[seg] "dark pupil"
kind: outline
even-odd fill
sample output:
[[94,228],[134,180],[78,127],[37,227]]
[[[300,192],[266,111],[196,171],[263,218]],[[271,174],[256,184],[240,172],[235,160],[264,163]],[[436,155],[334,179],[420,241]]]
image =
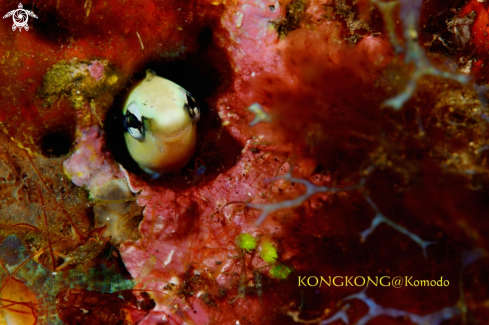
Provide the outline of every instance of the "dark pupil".
[[193,110],[193,109],[197,107],[197,105],[196,101],[193,97],[188,94],[186,94],[188,106],[189,114],[193,117],[195,114]]
[[128,111],[126,114],[126,118],[125,123],[126,128],[131,128],[138,129],[140,132],[142,124],[141,121],[138,120],[136,116]]

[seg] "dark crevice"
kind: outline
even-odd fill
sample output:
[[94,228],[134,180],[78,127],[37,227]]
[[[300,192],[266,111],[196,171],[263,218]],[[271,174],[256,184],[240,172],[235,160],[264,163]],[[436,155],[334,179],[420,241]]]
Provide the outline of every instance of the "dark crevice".
[[42,155],[49,158],[58,157],[65,155],[69,153],[72,147],[73,143],[73,137],[71,133],[66,130],[61,130],[59,131],[52,132],[43,136],[40,141],[40,147]]

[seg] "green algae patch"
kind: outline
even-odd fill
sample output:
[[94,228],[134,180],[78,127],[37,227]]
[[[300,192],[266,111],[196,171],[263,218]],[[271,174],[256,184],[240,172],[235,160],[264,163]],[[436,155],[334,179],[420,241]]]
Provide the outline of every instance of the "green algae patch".
[[266,262],[271,264],[276,262],[276,260],[278,257],[277,251],[275,247],[269,242],[265,242],[262,244],[262,248],[260,252],[260,257]]
[[284,280],[285,279],[287,278],[292,271],[289,267],[282,265],[278,265],[276,266],[275,266],[270,269],[270,273],[273,277]]
[[237,236],[236,235],[235,241],[236,245],[242,249],[251,250],[255,249],[256,245],[256,239],[251,235],[247,233],[243,233]]
[[[62,60],[55,64],[48,70],[44,76],[42,84],[37,93],[38,97],[42,99],[43,103],[43,107],[49,107],[53,105],[56,100],[63,96],[67,96],[75,109],[83,108],[86,103],[92,99],[96,99],[106,92],[113,92],[117,90],[120,85],[121,77],[117,75],[116,71],[110,67],[107,60],[74,60],[68,61]],[[90,68],[92,64],[99,64],[102,69],[98,75],[92,75]]]

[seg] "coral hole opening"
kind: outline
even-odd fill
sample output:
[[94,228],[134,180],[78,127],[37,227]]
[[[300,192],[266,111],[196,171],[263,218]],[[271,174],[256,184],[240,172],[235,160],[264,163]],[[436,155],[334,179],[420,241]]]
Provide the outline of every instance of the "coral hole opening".
[[[25,8],[32,8],[32,11],[38,16],[38,20],[33,20],[31,33],[32,32],[36,38],[51,44],[65,44],[72,36],[72,29],[74,24],[71,24],[69,20],[64,19],[62,14],[56,8],[53,4],[43,4],[33,3],[32,5],[24,4]],[[28,25],[31,25],[30,20]]]
[[46,157],[50,158],[63,156],[67,154],[71,151],[73,144],[73,135],[69,131],[65,130],[58,130],[44,135],[40,140],[40,146],[41,154]]
[[[232,69],[227,58],[227,54],[214,44],[211,30],[206,29],[198,35],[199,49],[195,52],[189,53],[171,61],[150,61],[143,64],[139,73],[134,76],[131,86],[144,78],[146,69],[151,69],[158,75],[179,84],[193,95],[198,102],[201,110],[201,116],[197,126],[198,137],[196,151],[185,167],[179,172],[162,175],[157,181],[165,183],[174,188],[184,188],[195,185],[195,173],[196,165],[202,161],[205,166],[204,176],[199,179],[199,183],[204,183],[214,178],[220,173],[235,165],[237,159],[243,147],[223,128],[221,120],[215,107],[217,98],[230,90],[232,79]],[[108,146],[117,161],[123,165],[126,170],[139,175],[143,174],[128,153],[123,135],[122,118],[122,109],[130,87],[123,93],[116,97],[112,108],[109,112],[105,124]]]

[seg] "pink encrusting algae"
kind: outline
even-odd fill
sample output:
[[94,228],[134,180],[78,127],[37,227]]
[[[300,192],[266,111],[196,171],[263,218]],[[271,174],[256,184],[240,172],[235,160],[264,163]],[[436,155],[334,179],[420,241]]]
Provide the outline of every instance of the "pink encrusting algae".
[[91,76],[92,77],[97,81],[98,81],[103,77],[104,73],[104,67],[99,61],[95,60],[91,62],[88,68],[89,71]]
[[89,189],[95,187],[99,187],[105,184],[110,180],[114,178],[122,178],[123,175],[118,166],[113,159],[110,153],[105,151],[105,141],[103,137],[102,132],[96,125],[84,130],[78,130],[75,151],[73,155],[63,163],[65,171],[70,177],[74,184],[81,186],[85,186]]

